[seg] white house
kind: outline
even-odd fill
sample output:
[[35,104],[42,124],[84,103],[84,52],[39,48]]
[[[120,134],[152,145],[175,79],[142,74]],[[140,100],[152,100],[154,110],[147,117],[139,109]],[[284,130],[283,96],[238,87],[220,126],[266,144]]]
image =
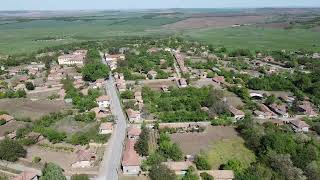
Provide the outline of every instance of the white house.
[[100,108],[108,108],[110,105],[110,97],[106,95],[104,95],[99,97],[96,99],[96,101],[97,103]]
[[87,53],[87,50],[78,50],[76,51],[71,54],[65,54],[58,57],[58,61],[59,65],[80,65],[80,66],[84,65],[85,58]]

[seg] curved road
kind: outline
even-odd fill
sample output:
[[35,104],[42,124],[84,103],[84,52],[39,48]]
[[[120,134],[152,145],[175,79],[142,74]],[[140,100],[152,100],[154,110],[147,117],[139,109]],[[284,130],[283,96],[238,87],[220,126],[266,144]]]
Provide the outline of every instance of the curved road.
[[116,122],[112,136],[109,140],[108,145],[104,154],[103,161],[100,167],[100,171],[97,180],[118,180],[118,172],[120,169],[121,160],[123,148],[123,144],[125,139],[126,134],[127,122],[123,111],[121,107],[120,101],[118,96],[113,77],[110,75],[106,85],[106,90],[107,94],[111,97],[111,110]]

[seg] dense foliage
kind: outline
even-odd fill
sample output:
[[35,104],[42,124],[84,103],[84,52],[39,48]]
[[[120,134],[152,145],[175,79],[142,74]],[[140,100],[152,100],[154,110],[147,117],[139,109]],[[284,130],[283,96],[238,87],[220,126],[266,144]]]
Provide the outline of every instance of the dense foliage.
[[5,139],[1,141],[0,142],[0,159],[3,160],[9,161],[13,162],[18,160],[18,158],[23,157],[25,157],[27,152],[18,142],[10,139]]
[[107,66],[101,62],[101,58],[98,50],[94,49],[90,49],[87,54],[87,58],[86,63],[82,70],[82,75],[85,81],[94,81],[101,78],[106,78],[109,74],[109,70]]
[[73,105],[77,107],[76,108],[83,112],[83,111],[90,110],[95,107],[97,107],[96,98],[100,96],[101,94],[99,90],[90,89],[87,96],[83,95],[80,91],[73,86],[73,81],[69,78],[67,78],[62,81],[63,85],[64,90],[65,88],[66,94],[65,98],[71,98],[72,100]]
[[176,176],[174,172],[169,169],[164,165],[160,164],[155,164],[157,165],[153,165],[150,170],[149,175],[150,179],[153,180],[175,180],[176,178]]
[[149,155],[149,145],[148,143],[150,134],[149,136],[149,132],[150,133],[148,128],[147,128],[144,123],[142,126],[142,130],[140,136],[139,134],[139,138],[135,145],[135,149],[138,154],[142,156],[146,156]]
[[159,154],[160,154],[164,157],[168,159],[172,159],[173,161],[177,161],[182,160],[183,156],[182,152],[178,145],[175,143],[171,142],[171,140],[167,133],[161,133],[159,138],[158,141],[159,146],[158,150]]
[[221,92],[212,89],[212,87],[197,88],[193,87],[190,87],[182,89],[172,88],[171,87],[170,92],[163,93],[154,91],[148,88],[143,88],[143,97],[149,111],[156,113],[161,121],[166,122],[179,122],[198,121],[202,121],[209,120],[209,113],[201,110],[201,107],[208,107],[210,110],[210,114],[214,115],[217,114],[223,114],[225,111],[225,107],[221,101],[222,97]]
[[319,165],[320,161],[320,146],[319,142],[308,135],[290,132],[292,131],[285,127],[278,127],[272,124],[266,123],[268,124],[261,125],[254,123],[249,117],[240,123],[238,128],[245,141],[247,146],[257,154],[257,162],[253,164],[247,169],[243,169],[241,164],[234,162],[228,162],[225,167],[229,169],[233,169],[237,173],[238,179],[261,179],[263,176],[263,179],[293,179],[302,180],[308,178],[313,179],[319,175],[320,171]]
[[40,180],[66,180],[66,178],[63,174],[63,169],[57,165],[52,163],[47,163],[49,164],[46,164],[44,169],[42,170],[42,174],[43,174],[40,178]]

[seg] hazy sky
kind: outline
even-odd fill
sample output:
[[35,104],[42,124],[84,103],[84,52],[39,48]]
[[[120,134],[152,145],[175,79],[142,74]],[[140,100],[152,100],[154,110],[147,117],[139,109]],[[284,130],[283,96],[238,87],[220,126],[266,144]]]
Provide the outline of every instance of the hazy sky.
[[160,8],[235,8],[258,7],[320,7],[320,0],[1,0],[0,10],[61,10],[94,9],[137,9]]

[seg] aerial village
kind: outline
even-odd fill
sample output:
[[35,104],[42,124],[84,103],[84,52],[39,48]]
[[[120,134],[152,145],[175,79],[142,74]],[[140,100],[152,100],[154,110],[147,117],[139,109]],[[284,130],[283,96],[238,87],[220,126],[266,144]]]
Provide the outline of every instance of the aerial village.
[[[60,51],[38,54],[32,63],[15,66],[2,67],[0,108],[5,109],[0,116],[0,140],[10,139],[20,143],[25,149],[24,156],[13,160],[28,170],[15,169],[22,174],[12,176],[17,180],[41,176],[41,169],[46,162],[52,162],[64,169],[64,175],[86,174],[94,178],[100,173],[107,150],[113,146],[107,142],[113,135],[118,120],[114,115],[113,98],[119,98],[127,122],[119,172],[120,176],[140,177],[155,177],[153,164],[156,158],[161,162],[157,170],[164,168],[178,176],[186,176],[193,173],[203,178],[209,176],[219,180],[233,180],[237,174],[234,170],[226,168],[232,160],[233,154],[210,157],[211,143],[235,140],[238,144],[239,137],[233,125],[245,120],[249,116],[259,124],[270,124],[274,126],[286,128],[294,133],[305,134],[315,134],[315,129],[309,119],[318,118],[318,108],[308,96],[285,90],[268,90],[265,84],[261,84],[255,79],[282,74],[289,76],[297,71],[300,73],[309,74],[308,68],[302,65],[294,69],[283,62],[275,60],[273,56],[258,52],[253,55],[241,51],[227,54],[223,48],[215,49],[203,44],[187,42],[181,45],[164,46],[161,41],[153,44],[130,44],[111,52],[110,48],[103,51],[76,48],[67,52]],[[94,70],[103,74],[92,78],[93,72],[85,66],[97,63],[106,67],[99,69],[97,65]],[[117,90],[118,97],[112,97],[107,87],[109,81]],[[254,161],[254,154],[250,152],[247,159],[240,162],[248,165]],[[18,113],[8,101],[23,99],[16,102],[16,108],[21,107],[22,113]],[[247,154],[248,150],[242,143],[237,150]],[[317,53],[307,56],[313,59],[320,59]],[[34,114],[27,107],[40,110]],[[14,163],[10,165],[14,169]]]

